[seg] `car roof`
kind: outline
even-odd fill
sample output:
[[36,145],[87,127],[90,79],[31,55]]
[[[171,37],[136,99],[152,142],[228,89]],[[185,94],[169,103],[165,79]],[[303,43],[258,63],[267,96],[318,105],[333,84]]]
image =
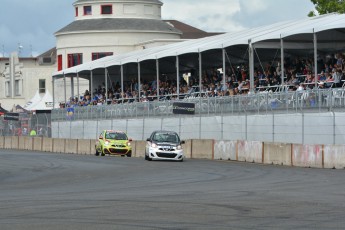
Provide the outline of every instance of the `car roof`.
[[126,133],[124,131],[114,130],[104,130],[105,132],[110,133]]
[[157,130],[152,133],[172,133],[176,134],[178,133],[174,131],[164,130]]

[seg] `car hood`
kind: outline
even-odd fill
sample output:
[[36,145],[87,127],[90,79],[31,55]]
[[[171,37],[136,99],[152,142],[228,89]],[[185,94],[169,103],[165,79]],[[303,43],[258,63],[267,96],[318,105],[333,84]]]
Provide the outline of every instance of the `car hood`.
[[175,147],[179,145],[178,143],[164,142],[152,142],[160,146],[164,145],[165,146],[171,146]]
[[105,140],[108,141],[111,143],[109,144],[127,144],[128,140]]

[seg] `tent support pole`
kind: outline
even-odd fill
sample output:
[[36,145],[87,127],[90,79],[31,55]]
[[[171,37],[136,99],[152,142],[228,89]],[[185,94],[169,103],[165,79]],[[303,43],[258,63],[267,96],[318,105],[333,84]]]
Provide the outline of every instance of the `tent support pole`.
[[106,67],[105,69],[105,105],[107,105],[108,99],[108,85],[107,76],[108,72]]
[[67,103],[66,86],[66,76],[67,75],[63,74],[64,78],[64,97],[65,107]]
[[254,93],[254,87],[255,89],[254,82],[254,58],[253,45],[250,39],[249,41],[249,50],[248,48],[249,54],[249,62],[250,78],[250,92],[253,93]]
[[225,89],[226,77],[226,52],[224,47],[222,50],[223,67],[223,86],[224,88],[222,89]]
[[281,63],[280,68],[281,66],[281,85],[283,85],[285,76],[284,60],[285,59],[284,56],[284,42],[282,38],[280,39],[281,49]]
[[314,77],[315,85],[315,89],[317,89],[318,77],[317,69],[318,71],[317,58],[318,53],[317,50],[317,35],[314,31],[313,35],[314,51]]
[[94,91],[93,86],[93,72],[94,71],[90,70],[90,90],[89,94],[90,92],[90,97],[93,98],[93,89]]
[[202,55],[200,51],[199,52],[199,88],[200,96],[201,98],[202,86]]
[[80,100],[80,87],[79,76],[79,72],[77,72],[77,92],[78,100]]
[[156,59],[156,73],[157,77],[156,75],[157,79],[156,78],[157,82],[157,99],[159,102],[159,89],[160,91],[159,86],[159,61],[160,60]]
[[52,91],[53,96],[52,94],[53,98],[53,110],[55,107],[55,79],[53,76],[52,81],[52,89],[53,93]]
[[71,89],[71,99],[74,99],[74,95],[75,97],[74,92],[74,77],[72,74],[70,78],[71,79],[70,83],[71,81],[71,87],[70,85]]
[[141,80],[141,71],[140,62],[138,62],[138,102],[140,102],[141,94],[141,89],[140,88],[141,82],[140,78]]
[[124,73],[123,66],[122,64],[120,69],[121,73],[121,96],[122,102],[123,104],[123,98],[124,100],[123,96],[124,98],[124,84],[123,86],[124,80]]
[[177,95],[179,99],[180,91],[180,85],[179,70],[179,56],[176,56],[176,73],[177,89]]

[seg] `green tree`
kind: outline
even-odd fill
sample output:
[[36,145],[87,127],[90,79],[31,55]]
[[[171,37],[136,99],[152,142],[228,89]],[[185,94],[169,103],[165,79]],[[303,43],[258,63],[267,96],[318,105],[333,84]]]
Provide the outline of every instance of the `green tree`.
[[[343,13],[345,13],[345,0],[311,0],[311,2],[315,5],[315,9],[316,11],[319,15],[326,14],[334,12]],[[313,11],[310,11],[308,15],[310,17],[314,16],[317,14]]]

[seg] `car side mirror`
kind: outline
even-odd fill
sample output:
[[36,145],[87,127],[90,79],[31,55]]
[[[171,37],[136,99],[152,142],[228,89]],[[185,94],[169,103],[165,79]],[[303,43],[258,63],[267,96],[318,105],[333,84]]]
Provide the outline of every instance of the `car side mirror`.
[[128,141],[131,142],[132,140],[132,138],[129,138]]
[[146,141],[151,141],[150,138],[147,138]]
[[99,140],[102,140],[104,138],[100,137],[99,136]]
[[185,141],[183,140],[179,143],[181,144],[185,144]]

